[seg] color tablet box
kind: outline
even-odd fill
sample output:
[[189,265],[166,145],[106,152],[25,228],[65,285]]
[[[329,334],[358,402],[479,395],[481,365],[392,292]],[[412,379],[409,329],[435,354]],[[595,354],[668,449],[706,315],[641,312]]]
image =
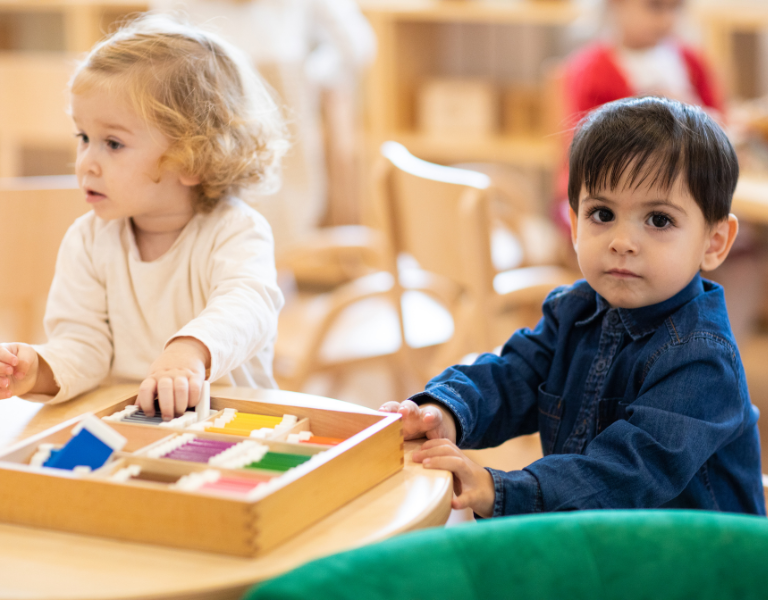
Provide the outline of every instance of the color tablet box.
[[[126,439],[125,446],[102,467],[86,474],[29,465],[40,444],[65,445],[73,436],[73,431],[84,417],[61,424],[0,453],[0,521],[133,541],[242,556],[259,556],[328,515],[403,468],[403,440],[400,415],[333,411],[306,407],[217,397],[211,399],[211,410],[218,412],[230,407],[246,413],[279,416],[290,413],[307,422],[315,436],[344,439],[336,447],[271,440],[256,440],[269,448],[271,469],[248,468],[228,469],[195,462],[148,457],[148,449],[185,433],[155,426],[109,422],[109,426]],[[173,487],[184,476],[211,469],[219,471],[224,481],[214,491],[202,489],[187,491]],[[268,479],[244,495],[224,492],[242,478]],[[196,438],[232,442],[249,441],[244,437],[193,431]],[[123,409],[135,401],[135,396],[117,403],[95,416],[102,417]],[[137,478],[128,473],[122,481],[110,479],[115,473],[132,466],[143,472]],[[300,465],[290,456],[310,457]]]

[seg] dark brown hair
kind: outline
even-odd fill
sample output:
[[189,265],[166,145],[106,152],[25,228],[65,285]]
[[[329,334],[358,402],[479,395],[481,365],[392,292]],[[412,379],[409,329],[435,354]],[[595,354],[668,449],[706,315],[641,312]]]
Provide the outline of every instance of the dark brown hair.
[[739,174],[738,161],[733,147],[723,131],[710,116],[700,108],[669,99],[654,97],[624,99],[605,104],[589,114],[579,123],[571,145],[568,193],[570,206],[577,212],[580,193],[583,185],[591,195],[604,188],[615,189],[626,171],[629,186],[637,187],[645,183],[668,190],[680,176],[710,225],[727,218]]

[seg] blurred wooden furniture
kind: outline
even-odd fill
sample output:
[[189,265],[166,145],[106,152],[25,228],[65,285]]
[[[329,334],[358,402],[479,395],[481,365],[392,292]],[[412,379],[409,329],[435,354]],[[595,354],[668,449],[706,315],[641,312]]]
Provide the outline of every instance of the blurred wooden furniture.
[[[380,238],[377,232],[361,226],[323,228],[302,243],[291,247],[280,256],[278,263],[287,303],[280,313],[273,368],[276,380],[282,389],[301,391],[311,375],[321,372],[337,374],[348,366],[389,355],[397,351],[398,341],[385,334],[387,330],[375,332],[384,320],[391,324],[392,316],[388,301],[392,278],[381,272],[381,257]],[[374,318],[365,317],[366,311],[372,311]],[[362,310],[362,319],[356,316]]]
[[0,0],[0,50],[23,50],[62,52],[85,52],[98,42],[114,23],[129,14],[146,10],[148,6],[148,2],[116,0]]
[[[379,44],[377,60],[370,75],[367,95],[370,145],[372,154],[386,140],[396,140],[420,157],[442,163],[473,161],[499,161],[537,169],[552,169],[558,157],[558,142],[546,136],[546,125],[537,133],[501,130],[491,135],[473,136],[433,135],[419,130],[416,111],[418,90],[425,81],[434,77],[483,79],[504,92],[515,86],[523,91],[541,87],[541,65],[556,47],[557,28],[570,24],[582,11],[575,2],[525,0],[513,2],[434,0],[358,0],[376,32]],[[500,120],[515,121],[516,115]]]
[[[430,279],[431,285],[427,291],[449,309],[454,318],[454,336],[436,358],[425,365],[426,373],[434,375],[438,369],[453,363],[466,353],[488,351],[508,338],[514,330],[524,325],[533,325],[539,319],[543,299],[554,287],[571,283],[577,278],[576,274],[556,266],[536,266],[495,273],[491,256],[490,225],[490,193],[493,189],[491,177],[478,172],[441,166],[418,159],[397,142],[387,142],[382,146],[383,162],[376,175],[377,204],[388,244],[389,273],[396,273],[395,294],[401,295],[415,279]],[[417,264],[417,268],[403,269],[402,256],[407,256]],[[408,323],[403,316],[401,323]]]
[[709,61],[713,66],[731,98],[748,98],[753,96],[759,60],[759,35],[768,29],[768,4],[760,0],[730,0],[726,2],[719,0],[701,0],[691,5],[693,15],[703,33],[703,48]]
[[768,225],[768,175],[747,173],[741,175],[733,197],[732,210],[738,217],[746,221]]
[[76,218],[87,212],[88,208],[73,176],[60,177],[0,179],[0,252],[4,258],[0,269],[0,314],[0,340],[32,343],[43,341],[42,321],[48,292],[53,276],[59,245],[66,231]]
[[74,128],[67,113],[68,98],[66,92],[67,84],[75,65],[74,56],[33,53],[2,53],[0,57],[0,177],[13,177],[45,173],[44,167],[30,163],[39,162],[45,158],[35,158],[36,153],[48,158],[48,162],[55,162],[59,174],[74,172],[75,149]]
[[383,362],[392,370],[395,381],[415,381],[418,386],[469,352],[488,350],[503,342],[517,327],[534,325],[540,316],[540,306],[546,294],[558,285],[572,282],[577,276],[559,267],[541,266],[495,272],[491,257],[489,199],[491,178],[478,172],[444,167],[416,159],[397,143],[385,143],[373,183],[383,238],[364,228],[334,228],[285,254],[280,264],[293,271],[302,285],[289,298],[280,316],[273,374],[282,388],[300,391],[314,373],[337,375],[368,362]]
[[[168,599],[238,599],[252,584],[271,578],[316,558],[378,541],[414,529],[442,525],[448,517],[453,489],[450,472],[425,470],[411,461],[411,454],[420,442],[406,442],[404,469],[342,508],[259,559],[247,559],[190,551],[0,524],[0,554],[3,575],[0,596],[6,598],[69,599],[73,598]],[[0,403],[0,446],[24,438],[85,412],[99,410],[114,403],[116,398],[133,396],[137,386],[124,385],[97,389],[73,402],[50,406],[35,404],[14,398]],[[371,412],[365,408],[331,399],[274,390],[257,390],[245,388],[213,388],[215,392],[239,399],[281,403],[289,397],[292,404],[346,411]]]
[[15,0],[0,0],[0,177],[72,174],[75,157],[74,129],[67,114],[68,99],[66,93],[67,84],[80,53],[87,51],[112,27],[113,23],[136,11],[146,10],[147,3],[112,0],[33,0],[22,2]]
[[458,168],[480,172],[490,177],[492,184],[490,191],[491,240],[492,260],[496,272],[506,271],[514,268],[541,265],[560,265],[565,263],[566,239],[553,223],[551,218],[542,214],[532,179],[529,173],[512,165],[497,163],[460,163],[451,166]]
[[[298,281],[294,291],[286,290],[286,304],[280,314],[273,366],[275,378],[282,389],[301,391],[312,375],[322,374],[331,377],[334,387],[339,385],[345,373],[372,363],[383,364],[391,373],[398,397],[404,397],[420,388],[427,381],[408,359],[408,348],[418,352],[448,341],[453,333],[453,316],[446,307],[423,292],[433,285],[431,279],[410,281],[407,290],[398,292],[395,287],[396,275],[386,269],[383,254],[384,242],[381,233],[360,226],[323,229],[305,244],[287,251],[278,265],[293,271]],[[401,324],[402,314],[407,320],[405,327]]]

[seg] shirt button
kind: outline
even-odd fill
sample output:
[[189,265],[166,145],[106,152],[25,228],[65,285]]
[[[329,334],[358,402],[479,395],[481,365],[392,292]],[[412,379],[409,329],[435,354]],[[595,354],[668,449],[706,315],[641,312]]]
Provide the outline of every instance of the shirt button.
[[612,325],[616,325],[619,321],[619,317],[617,313],[618,312],[609,312],[608,315],[608,323]]
[[598,372],[602,372],[606,367],[608,362],[604,359],[599,359],[601,360],[598,360],[595,366],[595,367]]

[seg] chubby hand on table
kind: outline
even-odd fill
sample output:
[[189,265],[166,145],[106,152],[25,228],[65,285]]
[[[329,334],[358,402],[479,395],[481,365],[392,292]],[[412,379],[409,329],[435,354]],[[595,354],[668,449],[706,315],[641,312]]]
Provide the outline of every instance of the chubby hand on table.
[[387,402],[379,410],[386,412],[398,413],[402,415],[404,438],[408,440],[425,436],[429,439],[413,454],[413,462],[422,463],[424,468],[446,470],[454,473],[454,491],[456,496],[452,501],[451,507],[458,510],[470,508],[481,517],[492,517],[495,498],[495,489],[493,479],[487,470],[468,458],[456,445],[456,426],[452,415],[444,408],[437,404],[426,404],[419,406],[409,399],[402,402]]
[[152,365],[148,377],[141,383],[136,403],[147,416],[155,416],[155,398],[157,397],[163,419],[168,420],[185,412],[188,407],[194,407],[199,403],[204,380],[211,361],[210,352],[204,344],[195,338],[187,337],[180,337],[172,340]]
[[29,393],[38,393],[52,395],[58,393],[59,387],[47,362],[39,356],[32,346],[22,343],[2,343],[0,347],[0,400]]

